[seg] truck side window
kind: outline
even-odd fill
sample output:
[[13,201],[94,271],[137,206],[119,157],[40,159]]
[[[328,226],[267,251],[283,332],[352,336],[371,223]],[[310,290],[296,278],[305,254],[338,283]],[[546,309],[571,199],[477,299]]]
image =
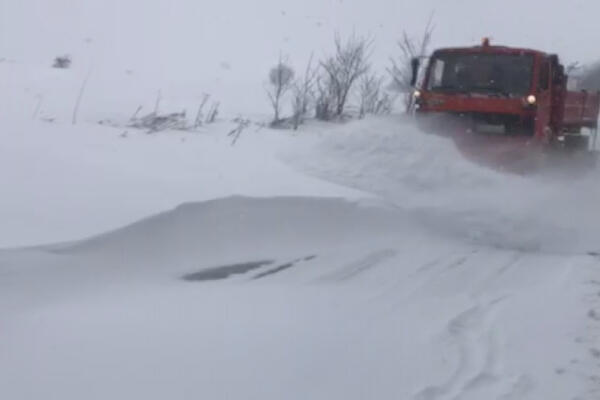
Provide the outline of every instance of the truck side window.
[[542,63],[540,71],[540,76],[539,89],[542,90],[548,90],[549,86],[550,70],[549,62],[547,60],[543,60]]
[[435,59],[432,69],[432,73],[430,79],[429,85],[429,89],[439,87],[443,85],[443,79],[445,66],[445,62],[439,59]]

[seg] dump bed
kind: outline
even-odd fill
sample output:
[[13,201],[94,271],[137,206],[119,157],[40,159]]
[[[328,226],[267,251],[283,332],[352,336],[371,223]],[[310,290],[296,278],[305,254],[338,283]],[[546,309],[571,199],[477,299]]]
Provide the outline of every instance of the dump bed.
[[591,93],[586,91],[566,91],[564,98],[564,108],[562,122],[564,128],[576,128],[585,127],[593,129],[597,127],[600,110],[600,92]]

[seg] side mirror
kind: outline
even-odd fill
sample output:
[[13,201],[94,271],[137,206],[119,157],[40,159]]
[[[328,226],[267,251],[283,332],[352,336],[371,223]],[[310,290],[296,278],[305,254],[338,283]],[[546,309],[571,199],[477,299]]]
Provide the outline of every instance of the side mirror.
[[420,67],[420,62],[419,58],[416,58],[416,57],[411,59],[411,64],[412,74],[410,83],[411,87],[415,87],[418,78],[418,74]]

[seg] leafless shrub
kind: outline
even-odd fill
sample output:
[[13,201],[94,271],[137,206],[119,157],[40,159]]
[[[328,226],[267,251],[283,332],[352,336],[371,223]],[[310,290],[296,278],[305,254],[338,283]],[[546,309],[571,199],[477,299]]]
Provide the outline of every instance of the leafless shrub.
[[265,88],[274,113],[274,117],[271,125],[276,126],[281,120],[280,116],[282,100],[286,94],[293,86],[294,72],[292,68],[280,57],[278,64],[269,71],[269,81],[267,87]]
[[62,55],[64,56],[59,56],[55,58],[53,64],[53,68],[63,69],[67,69],[71,66],[72,62],[71,57],[68,55]]
[[234,146],[239,139],[242,133],[246,128],[250,126],[251,122],[251,120],[242,118],[239,118],[234,121],[238,123],[238,125],[228,133],[228,136],[233,138],[232,139],[231,146]]
[[[328,79],[325,81],[321,80],[321,85],[326,84],[329,88],[320,88],[320,94],[326,95],[320,99],[323,103],[326,100],[333,101],[334,109],[334,116],[339,117],[343,115],[345,107],[351,91],[356,81],[368,71],[370,67],[369,61],[373,40],[366,37],[358,37],[354,35],[345,42],[343,42],[339,34],[335,35],[335,54],[321,63],[322,67],[325,71]],[[320,113],[326,116],[328,111],[323,108]],[[320,105],[325,108],[325,102]]]
[[[413,75],[411,61],[416,58],[422,60],[426,58],[431,43],[432,37],[435,27],[433,24],[433,13],[429,19],[424,29],[422,36],[417,40],[409,36],[407,32],[403,32],[402,38],[397,43],[401,53],[397,59],[391,58],[391,66],[387,69],[392,78],[394,83],[394,89],[403,94],[405,109],[408,113],[412,110],[413,104],[413,100],[411,82]],[[417,71],[418,77],[421,71]]]
[[43,95],[39,94],[41,95],[36,96],[37,101],[32,115],[32,119],[36,119],[42,106],[44,98]]
[[153,133],[168,130],[187,130],[189,127],[186,118],[186,112],[183,111],[179,113],[173,113],[162,115],[153,112],[141,118],[133,118],[128,126],[134,128],[148,130],[148,133]]
[[312,66],[313,55],[311,55],[303,77],[296,81],[293,88],[293,100],[292,104],[293,110],[293,125],[294,129],[298,129],[299,126],[303,121],[309,110],[312,101],[314,97],[314,88],[318,73],[318,70]]
[[143,106],[141,105],[139,105],[135,112],[134,112],[130,118],[130,121],[132,121],[136,119],[138,115],[141,111],[143,108]]
[[379,109],[379,101],[382,94],[382,90],[383,78],[375,74],[371,74],[369,75],[365,75],[361,78],[359,88],[360,102],[359,117],[362,118],[367,114],[375,114]]
[[212,123],[216,122],[216,120],[219,114],[220,102],[216,101],[214,102],[213,102],[205,120],[205,123],[209,124]]
[[379,99],[376,106],[374,113],[378,115],[390,114],[393,110],[395,102],[396,102],[397,96],[391,94],[386,91]]
[[315,117],[320,120],[324,121],[328,121],[332,119],[334,112],[334,101],[333,86],[330,82],[328,76],[319,76],[316,82],[317,92],[315,103]]
[[[205,117],[204,114],[204,109],[210,98],[209,94],[203,95],[198,109],[193,119],[188,120],[186,111],[165,113],[159,112],[160,104],[162,100],[162,95],[159,90],[154,105],[154,111],[141,117],[138,116],[143,108],[140,104],[130,118],[127,127],[147,130],[150,133],[158,132],[168,130],[192,131],[204,124],[208,124],[216,122],[219,112],[220,102],[213,101]],[[114,124],[110,121],[102,121],[101,124]]]
[[197,128],[202,125],[203,117],[203,110],[208,101],[210,97],[210,95],[205,93],[200,103],[196,116],[194,123],[194,128]]

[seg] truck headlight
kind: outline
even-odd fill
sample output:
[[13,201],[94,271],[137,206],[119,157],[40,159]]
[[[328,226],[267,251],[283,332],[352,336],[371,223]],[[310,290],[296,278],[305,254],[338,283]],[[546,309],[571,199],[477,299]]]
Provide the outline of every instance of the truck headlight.
[[535,105],[537,101],[537,99],[535,95],[529,95],[526,99],[527,103],[530,105]]
[[420,98],[421,96],[421,92],[419,90],[415,90],[413,93],[413,96],[416,98]]

